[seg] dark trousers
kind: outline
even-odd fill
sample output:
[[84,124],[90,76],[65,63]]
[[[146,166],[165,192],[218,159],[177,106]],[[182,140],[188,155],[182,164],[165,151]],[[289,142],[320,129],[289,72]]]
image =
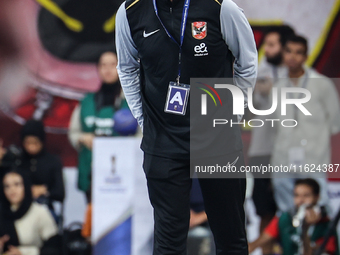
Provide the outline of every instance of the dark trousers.
[[[190,160],[185,160],[165,158],[147,154],[144,154],[144,161],[143,166],[147,179],[148,190],[151,203],[154,209],[154,255],[186,255],[186,243],[189,226],[190,214],[190,208],[189,208],[191,184],[190,171]],[[226,178],[220,179],[204,179],[200,178],[199,180],[204,200],[205,210],[207,214],[210,227],[213,233],[216,247],[216,254],[221,255],[248,255],[248,250],[245,226],[245,215],[243,206],[245,197],[246,179],[230,179]],[[243,154],[242,151],[224,156],[227,162],[233,162],[237,156],[241,156],[236,165],[238,168],[244,164]]]

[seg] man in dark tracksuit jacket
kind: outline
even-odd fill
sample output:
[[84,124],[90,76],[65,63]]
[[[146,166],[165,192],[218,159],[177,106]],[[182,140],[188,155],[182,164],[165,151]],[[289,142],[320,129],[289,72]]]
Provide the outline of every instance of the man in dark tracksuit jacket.
[[[188,110],[183,116],[164,112],[169,83],[178,77],[181,25],[185,24],[180,67],[181,67],[180,83],[189,84],[192,77],[224,77],[255,78],[257,67],[257,53],[252,31],[241,9],[230,0],[190,0],[186,24],[181,19],[185,10],[184,0],[132,0],[127,0],[119,9],[116,18],[116,43],[118,59],[118,71],[122,87],[131,110],[143,131],[143,139],[141,147],[144,152],[144,160],[143,167],[146,175],[150,200],[154,210],[155,227],[154,250],[155,255],[173,254],[180,255],[186,254],[186,241],[189,224],[190,210],[189,205],[191,181],[190,176],[190,114]],[[248,254],[245,226],[245,218],[243,206],[245,193],[245,179],[199,179],[210,226],[214,236],[217,254]],[[244,165],[240,132],[232,132],[237,135],[231,139],[224,157],[232,163],[239,156],[236,166]],[[252,83],[235,84],[245,93]]]

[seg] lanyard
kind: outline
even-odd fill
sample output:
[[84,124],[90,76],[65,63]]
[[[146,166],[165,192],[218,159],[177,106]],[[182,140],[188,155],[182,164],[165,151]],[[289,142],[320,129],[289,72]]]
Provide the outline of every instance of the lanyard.
[[185,0],[185,2],[183,8],[182,18],[181,22],[180,35],[180,44],[178,44],[178,43],[171,34],[170,34],[161,20],[158,14],[158,8],[157,10],[156,0],[153,0],[153,2],[155,13],[157,17],[164,29],[167,34],[179,47],[179,60],[178,71],[177,84],[179,84],[179,81],[181,73],[181,62],[182,48],[184,37],[184,35],[186,24],[188,13],[190,2],[190,0]]

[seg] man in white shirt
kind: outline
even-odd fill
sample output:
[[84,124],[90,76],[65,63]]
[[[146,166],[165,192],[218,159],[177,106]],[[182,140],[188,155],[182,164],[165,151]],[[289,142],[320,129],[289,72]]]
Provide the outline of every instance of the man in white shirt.
[[[319,183],[321,188],[320,197],[321,195],[320,204],[326,205],[328,200],[327,193],[327,173],[330,169],[325,168],[324,164],[330,165],[331,161],[331,150],[330,139],[333,134],[339,132],[340,126],[340,110],[338,94],[331,80],[312,69],[305,67],[304,64],[307,59],[308,48],[306,39],[300,36],[293,36],[287,40],[284,50],[283,56],[289,72],[289,78],[280,80],[277,84],[277,88],[292,87],[307,89],[311,95],[310,100],[302,105],[312,114],[307,116],[293,104],[287,106],[287,110],[286,115],[282,115],[280,110],[276,111],[277,119],[294,119],[298,124],[294,127],[285,127],[280,124],[277,125],[278,129],[271,162],[275,166],[296,166],[296,171],[292,170],[290,174],[282,172],[274,173],[273,179],[274,193],[277,204],[280,211],[290,211],[293,207],[292,200],[293,188],[295,179],[304,178],[315,178]],[[289,93],[286,97],[296,99],[304,97],[301,93]]]
[[[294,34],[293,29],[288,26],[272,27],[267,31],[264,40],[264,58],[259,65],[258,74],[258,81],[255,87],[255,90],[253,94],[254,99],[254,104],[258,110],[269,109],[271,105],[270,98],[270,93],[273,83],[277,82],[278,79],[287,77],[287,69],[283,62],[283,56],[282,56],[284,44],[289,37]],[[256,128],[257,127],[252,128],[252,134],[250,147],[248,152],[249,158],[260,157],[269,157],[268,162],[269,163],[271,152],[272,154],[273,145],[275,137],[275,133],[269,122],[267,125]],[[257,116],[255,117],[263,120],[269,117],[267,116]]]

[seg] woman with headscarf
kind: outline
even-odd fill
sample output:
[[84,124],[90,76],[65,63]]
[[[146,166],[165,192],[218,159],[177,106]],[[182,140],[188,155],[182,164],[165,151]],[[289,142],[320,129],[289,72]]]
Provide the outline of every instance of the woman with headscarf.
[[51,201],[63,201],[65,196],[63,179],[62,174],[62,164],[60,159],[54,155],[50,154],[45,148],[45,135],[44,126],[41,121],[33,120],[28,120],[22,129],[20,135],[22,146],[21,151],[9,150],[5,154],[1,163],[1,154],[0,157],[0,162],[3,167],[4,169],[6,165],[10,168],[15,167],[29,173],[30,179],[31,177],[33,198],[39,201],[44,201],[42,202],[47,203],[51,206]]
[[100,57],[98,64],[98,74],[102,83],[98,91],[94,93],[88,93],[75,109],[70,120],[69,134],[69,139],[74,148],[78,151],[78,167],[79,171],[78,180],[78,185],[79,189],[85,192],[88,202],[91,202],[91,176],[92,154],[92,146],[94,137],[108,137],[120,135],[113,129],[115,123],[112,118],[117,111],[121,109],[128,108],[127,102],[123,96],[116,67],[117,65],[117,57],[115,53],[111,52],[105,52]]
[[39,255],[44,242],[57,234],[58,230],[51,214],[46,206],[35,203],[32,198],[31,187],[30,181],[26,173],[11,170],[5,174],[0,183],[0,254],[2,250],[7,255]]

